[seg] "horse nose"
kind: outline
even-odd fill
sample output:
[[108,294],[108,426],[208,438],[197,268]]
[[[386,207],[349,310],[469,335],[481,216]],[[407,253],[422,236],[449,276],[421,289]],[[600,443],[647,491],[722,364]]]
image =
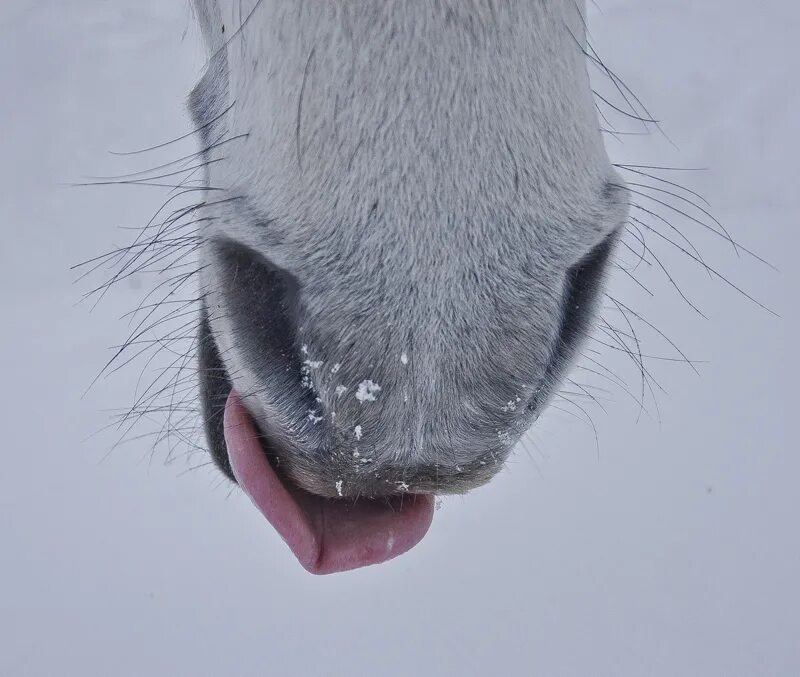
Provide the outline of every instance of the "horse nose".
[[[226,389],[235,388],[258,420],[261,443],[276,470],[296,486],[317,495],[333,498],[385,497],[409,494],[462,494],[487,482],[500,470],[510,448],[493,423],[476,426],[466,415],[450,413],[447,422],[432,420],[446,407],[434,397],[423,407],[416,406],[408,389],[424,386],[404,377],[411,372],[408,355],[400,350],[392,351],[393,359],[373,364],[358,363],[358,343],[341,364],[335,357],[336,342],[312,341],[307,345],[299,327],[309,332],[316,328],[302,313],[301,286],[292,276],[249,247],[232,240],[214,241],[214,255],[218,283],[207,300],[209,314],[222,314],[220,326],[229,346],[221,345],[215,367],[236,356],[235,369],[226,373]],[[206,375],[206,382],[223,369],[212,368]],[[364,335],[380,336],[377,330]],[[473,452],[453,445],[469,446]]]

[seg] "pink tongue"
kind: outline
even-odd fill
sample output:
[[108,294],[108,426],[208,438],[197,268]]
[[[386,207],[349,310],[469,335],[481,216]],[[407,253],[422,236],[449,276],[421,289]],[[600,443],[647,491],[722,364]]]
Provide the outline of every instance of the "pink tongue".
[[409,495],[394,499],[388,506],[385,502],[333,500],[312,495],[298,488],[285,485],[279,478],[264,454],[254,423],[236,393],[231,392],[226,405],[224,424],[225,437],[230,463],[238,483],[285,541],[304,568],[315,574],[326,574],[349,570],[387,561],[411,549],[425,536],[432,522],[435,500],[430,495]]

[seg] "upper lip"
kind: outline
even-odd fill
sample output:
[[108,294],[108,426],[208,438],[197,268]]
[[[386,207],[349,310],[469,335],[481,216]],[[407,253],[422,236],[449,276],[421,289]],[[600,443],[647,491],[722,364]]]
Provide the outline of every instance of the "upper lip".
[[[599,285],[598,278],[603,274],[618,234],[616,230],[605,238],[567,272],[563,296],[562,315],[553,354],[540,388],[528,406],[528,410],[539,412],[586,331],[598,296]],[[201,391],[206,431],[211,453],[218,466],[230,479],[234,479],[224,440],[222,414],[227,399],[233,387],[217,349],[206,311],[204,306],[201,311],[200,351]],[[504,457],[494,453],[492,458],[476,459],[474,464],[463,464],[454,468],[438,465],[430,476],[401,476],[400,484],[413,486],[415,491],[437,492],[445,477],[453,487],[461,486],[461,492],[491,479]],[[334,496],[335,478],[320,477],[314,488],[317,493]],[[288,458],[283,470],[292,471],[292,461]],[[266,450],[270,456],[281,458],[274,449]],[[392,493],[390,488],[383,488],[382,493]]]

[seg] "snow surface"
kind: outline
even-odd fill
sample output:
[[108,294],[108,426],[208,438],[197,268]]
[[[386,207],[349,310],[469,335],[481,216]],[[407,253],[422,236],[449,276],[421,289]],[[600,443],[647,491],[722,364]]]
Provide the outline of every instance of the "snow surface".
[[591,32],[600,53],[659,117],[680,151],[654,136],[608,140],[615,161],[711,167],[687,178],[737,236],[785,272],[777,276],[709,240],[703,251],[748,290],[777,309],[785,319],[771,318],[678,256],[669,263],[711,318],[703,322],[652,272],[644,279],[658,292],[652,300],[623,275],[614,276],[614,294],[631,300],[700,364],[701,378],[677,363],[657,363],[661,426],[616,391],[593,415],[600,437],[563,410],[551,409],[505,471],[487,487],[438,511],[430,535],[411,553],[379,567],[323,579],[308,577],[243,494],[230,492],[213,470],[150,457],[146,444],[131,443],[106,456],[114,435],[96,432],[108,421],[107,408],[127,405],[139,372],[126,369],[82,394],[126,331],[120,317],[142,296],[136,277],[119,286],[93,313],[75,303],[86,286],[74,286],[70,265],[130,239],[128,228],[145,223],[164,196],[155,188],[74,189],[64,185],[90,175],[130,172],[176,158],[176,148],[146,157],[111,157],[106,151],[139,149],[188,130],[182,104],[203,63],[185,3],[156,0],[62,0],[50,3],[11,1],[0,4],[0,306],[4,385],[0,414],[4,443],[0,520],[0,674],[18,677],[41,675],[336,675],[346,655],[348,675],[408,675],[410,665],[429,675],[665,676],[739,677],[800,675],[800,546],[797,443],[790,444],[787,411],[797,411],[797,351],[786,349],[787,327],[796,337],[797,165],[800,125],[795,36],[800,10],[792,0],[745,3],[722,0],[603,0],[592,13]]

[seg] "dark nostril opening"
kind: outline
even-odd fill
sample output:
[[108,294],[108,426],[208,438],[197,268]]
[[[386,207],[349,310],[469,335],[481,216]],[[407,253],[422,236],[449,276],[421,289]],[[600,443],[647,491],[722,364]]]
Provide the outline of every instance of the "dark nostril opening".
[[567,279],[565,294],[565,302],[561,329],[563,342],[569,344],[577,340],[585,330],[592,313],[593,308],[598,297],[603,275],[617,239],[618,232],[614,232],[602,241],[580,261],[570,269]]
[[[276,408],[282,411],[299,423],[314,406],[314,394],[301,383],[302,359],[298,345],[299,285],[293,276],[250,248],[230,239],[218,239],[212,242],[216,288],[210,296],[216,305],[207,309],[210,314],[219,313],[230,330],[230,336],[242,374],[228,374],[228,379],[235,386],[238,379],[246,377],[258,384],[259,392],[239,392],[244,397],[255,395],[258,399],[265,398]],[[273,453],[272,443],[265,443],[267,451]]]
[[299,357],[296,353],[298,285],[293,276],[247,246],[228,239],[219,239],[214,242],[214,251],[220,273],[218,277],[223,304],[231,322],[233,331],[241,345],[243,354],[260,363],[251,366],[259,372],[264,368],[272,369],[277,359],[283,363],[294,360],[299,371]]
[[[557,378],[559,373],[571,359],[581,341],[587,333],[600,297],[605,272],[619,236],[619,231],[615,231],[604,239],[582,259],[568,271],[564,293],[562,316],[557,344],[555,357],[551,362],[545,381]],[[534,409],[542,404],[537,396],[530,402]]]

